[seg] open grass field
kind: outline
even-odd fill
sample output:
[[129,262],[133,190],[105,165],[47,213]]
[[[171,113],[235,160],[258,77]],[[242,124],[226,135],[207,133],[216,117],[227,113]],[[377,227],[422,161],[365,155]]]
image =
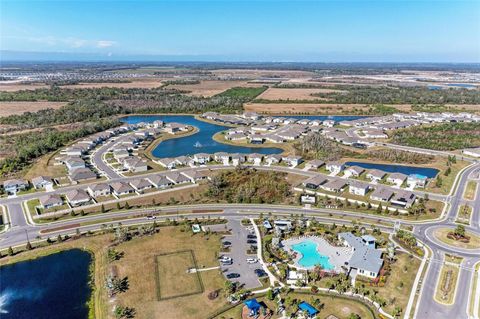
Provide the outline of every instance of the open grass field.
[[464,194],[464,198],[468,200],[474,200],[475,198],[476,191],[478,186],[478,183],[474,181],[469,181],[465,190]]
[[257,97],[257,99],[272,100],[317,100],[322,99],[311,95],[317,93],[327,93],[338,92],[338,90],[327,89],[323,88],[275,88],[271,87]]
[[465,249],[478,249],[479,246],[480,248],[480,236],[478,236],[470,232],[466,231],[466,236],[470,236],[470,241],[469,243],[465,243],[448,238],[447,236],[449,232],[453,232],[454,228],[440,228],[436,230],[433,233],[436,238],[445,243],[449,245]]
[[40,102],[0,102],[0,117],[4,117],[6,116],[23,114],[25,112],[36,112],[40,110],[46,109],[48,108],[57,109],[67,104],[66,102],[51,102]]
[[210,97],[221,93],[231,88],[236,87],[260,87],[262,84],[247,83],[247,81],[233,81],[209,80],[207,81],[202,81],[198,84],[191,84],[181,85],[177,84],[173,85],[168,85],[167,88],[171,88],[181,90],[190,91],[189,95],[195,96]]
[[0,92],[13,92],[23,90],[33,90],[41,88],[48,88],[49,86],[45,84],[37,83],[26,84],[22,83],[3,83],[1,84],[0,85]]
[[[216,235],[205,236],[201,234],[194,235],[190,232],[182,232],[180,227],[165,227],[153,236],[136,239],[119,245],[116,249],[123,252],[125,256],[118,261],[114,262],[118,269],[120,277],[129,276],[130,289],[117,297],[119,303],[136,308],[136,318],[205,318],[211,313],[225,305],[225,300],[222,296],[210,301],[207,297],[208,293],[214,290],[221,290],[225,280],[218,270],[207,271],[199,273],[205,286],[205,292],[198,294],[159,301],[156,294],[155,259],[159,254],[173,252],[181,250],[194,250],[198,268],[218,266],[217,258],[220,247],[220,237]],[[192,290],[188,285],[189,281],[177,281],[173,278],[167,278],[171,281],[170,292],[181,294]],[[188,266],[177,264],[184,259],[188,260],[187,255],[164,259],[161,265],[168,266],[175,265],[182,270],[169,270],[171,276],[176,271],[180,272]]]
[[203,285],[199,277],[199,273],[189,273],[188,270],[195,268],[196,263],[195,260],[194,252],[190,250],[185,250],[183,251],[179,251],[161,254],[155,256],[156,261],[157,281],[157,296],[158,300],[162,300],[195,294],[203,292]]

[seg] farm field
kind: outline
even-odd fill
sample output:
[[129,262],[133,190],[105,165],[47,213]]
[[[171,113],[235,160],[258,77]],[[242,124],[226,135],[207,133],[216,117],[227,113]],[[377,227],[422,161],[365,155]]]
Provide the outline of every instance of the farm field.
[[257,99],[272,100],[320,100],[322,99],[311,95],[317,93],[328,93],[337,92],[338,90],[327,89],[323,88],[269,88],[263,93],[257,97]]
[[90,88],[100,88],[104,87],[119,88],[144,88],[148,89],[155,88],[162,86],[162,79],[156,79],[148,78],[146,79],[129,79],[128,82],[113,82],[107,83],[109,82],[89,83],[82,83],[70,85],[66,85],[60,86],[63,88],[79,89]]
[[202,81],[198,84],[188,84],[184,85],[180,84],[168,85],[168,88],[177,89],[179,90],[190,91],[189,95],[195,96],[210,97],[221,93],[228,89],[235,87],[258,87],[262,85],[260,84],[247,83],[246,81],[219,81],[213,80],[211,81]]
[[24,83],[3,83],[1,84],[0,85],[0,92],[13,92],[23,90],[33,90],[43,88],[48,88],[48,85],[40,83],[32,83],[28,84]]
[[0,117],[22,114],[25,112],[35,112],[44,109],[50,108],[57,109],[67,104],[66,102],[50,102],[44,101],[36,102],[32,102],[0,102]]

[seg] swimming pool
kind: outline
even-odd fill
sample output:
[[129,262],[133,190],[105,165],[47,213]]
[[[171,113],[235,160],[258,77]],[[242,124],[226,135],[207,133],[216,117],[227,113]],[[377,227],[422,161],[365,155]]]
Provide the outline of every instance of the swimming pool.
[[334,266],[330,262],[328,257],[323,255],[318,252],[317,247],[317,243],[311,240],[306,240],[299,243],[292,245],[291,249],[301,254],[301,258],[296,262],[302,267],[308,268],[312,268],[316,266],[316,265],[320,265],[322,269],[329,270],[333,270]]

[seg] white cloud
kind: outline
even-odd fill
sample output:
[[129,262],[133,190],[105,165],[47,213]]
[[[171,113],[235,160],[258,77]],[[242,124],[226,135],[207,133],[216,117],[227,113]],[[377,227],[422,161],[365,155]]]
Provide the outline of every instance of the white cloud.
[[112,46],[116,44],[116,42],[115,41],[105,40],[98,40],[100,41],[96,41],[96,46],[99,48],[107,48]]

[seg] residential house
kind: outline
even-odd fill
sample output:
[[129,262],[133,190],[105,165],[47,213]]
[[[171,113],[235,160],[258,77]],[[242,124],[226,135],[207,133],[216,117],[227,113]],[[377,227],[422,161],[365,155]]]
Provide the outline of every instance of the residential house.
[[211,155],[206,153],[196,153],[198,154],[194,154],[193,158],[194,162],[202,165],[208,163],[211,159]]
[[70,171],[81,168],[85,168],[86,167],[85,162],[84,160],[78,157],[69,157],[65,159],[64,162],[68,170]]
[[176,167],[177,163],[177,161],[173,158],[161,158],[163,159],[159,159],[155,160],[155,162],[168,169],[173,169]]
[[113,194],[114,194],[117,196],[121,196],[130,194],[135,192],[135,189],[127,183],[125,182],[114,182],[110,184]]
[[356,181],[352,181],[349,185],[349,191],[350,193],[355,195],[364,196],[368,193],[369,189],[369,185],[366,183],[364,183]]
[[269,134],[264,136],[266,141],[273,143],[281,143],[285,142],[285,140],[284,138],[274,134]]
[[349,166],[345,171],[346,175],[357,177],[359,177],[364,171],[365,173],[365,169],[361,167],[357,166]]
[[247,155],[247,161],[253,163],[255,165],[261,165],[263,159],[263,155],[261,154],[256,153],[252,153],[252,154]]
[[324,163],[326,162],[319,160],[312,160],[308,162],[307,162],[305,166],[305,168],[310,170],[311,169],[317,169],[326,164]]
[[309,178],[302,182],[302,183],[306,188],[315,190],[328,181],[328,179],[322,175],[316,175],[314,176]]
[[342,192],[345,188],[347,185],[346,181],[343,179],[334,179],[322,185],[321,184],[321,188],[327,191],[338,193]]
[[281,162],[282,158],[283,157],[279,154],[270,154],[265,157],[265,161],[268,166],[272,165],[273,164],[277,164]]
[[105,183],[97,183],[99,184],[95,184],[88,186],[87,191],[93,198],[95,198],[103,196],[107,196],[111,194],[111,190],[109,185]]
[[175,184],[180,184],[189,183],[190,181],[191,180],[184,175],[177,172],[166,173],[166,178],[173,182]]
[[68,156],[81,156],[85,153],[86,149],[86,148],[84,145],[83,147],[77,146],[73,146],[68,148],[63,152],[63,153]]
[[3,182],[3,187],[5,192],[9,194],[14,194],[18,192],[19,191],[27,189],[29,185],[28,181],[19,179],[10,179],[12,180],[7,180]]
[[401,191],[396,192],[392,199],[391,198],[391,203],[394,205],[400,206],[405,208],[409,208],[410,207],[414,204],[416,199],[416,195],[413,193],[409,191],[399,190]]
[[345,165],[343,163],[337,162],[328,162],[326,165],[326,167],[327,171],[338,174],[339,173],[343,170],[345,169]]
[[89,169],[84,167],[85,168],[78,168],[71,171],[70,172],[68,178],[74,183],[78,183],[91,180],[95,180],[97,177],[96,173]]
[[191,161],[192,163],[192,158],[188,156],[177,156],[179,157],[175,157],[174,160],[177,165],[184,166],[188,165]]
[[299,165],[299,164],[303,162],[303,159],[300,157],[302,156],[289,156],[285,157],[282,157],[282,161],[287,163],[290,167],[295,167]]
[[220,162],[224,164],[222,165],[229,165],[230,155],[228,153],[222,152],[218,152],[214,154],[214,159],[216,162]]
[[250,143],[253,144],[263,144],[265,140],[265,138],[263,136],[259,135],[252,135],[248,138],[250,139]]
[[412,188],[415,187],[419,187],[423,188],[427,185],[428,179],[426,176],[418,174],[409,174],[407,178],[407,186]]
[[147,177],[147,180],[157,188],[166,188],[173,185],[174,184],[171,180],[167,179],[165,175],[158,174],[156,175],[155,175]]
[[234,134],[229,134],[225,136],[225,139],[229,140],[234,141],[246,140],[247,139],[247,135],[243,133],[232,133]]
[[371,199],[374,200],[383,202],[387,202],[391,199],[393,195],[393,191],[390,189],[386,187],[377,187],[372,193],[370,196]]
[[245,162],[245,155],[243,154],[237,153],[233,153],[235,154],[231,154],[232,164],[234,166],[238,166]]
[[131,180],[130,183],[130,184],[138,193],[142,193],[146,190],[150,189],[154,187],[148,180],[144,178],[140,178],[140,179]]
[[122,160],[129,157],[130,156],[130,152],[124,147],[120,147],[113,150],[113,155],[114,159],[115,159],[120,162]]
[[186,131],[188,130],[188,126],[178,123],[167,123],[165,126],[165,131],[170,134],[175,134]]
[[68,191],[65,195],[67,200],[70,204],[73,207],[78,206],[85,205],[90,203],[90,197],[85,190],[81,189],[73,189],[75,190]]
[[45,209],[48,209],[60,206],[64,205],[63,204],[63,200],[60,195],[54,194],[49,194],[51,195],[41,196],[39,199],[41,207]]
[[138,157],[132,157],[124,160],[123,164],[124,168],[131,172],[137,173],[140,172],[144,172],[148,170],[148,167],[147,162]]
[[372,181],[377,183],[381,181],[386,175],[386,172],[377,169],[373,169],[368,172],[367,171],[366,177]]
[[335,125],[335,121],[333,120],[325,120],[322,122],[323,126],[328,127],[333,127]]
[[400,173],[391,173],[387,178],[387,182],[395,184],[395,185],[400,186],[404,183],[407,178],[407,175]]
[[183,175],[189,179],[191,183],[195,183],[202,180],[206,180],[209,179],[209,175],[207,175],[205,171],[191,170],[189,171],[185,171],[181,173]]
[[50,177],[42,176],[37,176],[39,177],[32,178],[31,182],[34,188],[37,189],[44,189],[53,187],[53,182],[51,178]]

